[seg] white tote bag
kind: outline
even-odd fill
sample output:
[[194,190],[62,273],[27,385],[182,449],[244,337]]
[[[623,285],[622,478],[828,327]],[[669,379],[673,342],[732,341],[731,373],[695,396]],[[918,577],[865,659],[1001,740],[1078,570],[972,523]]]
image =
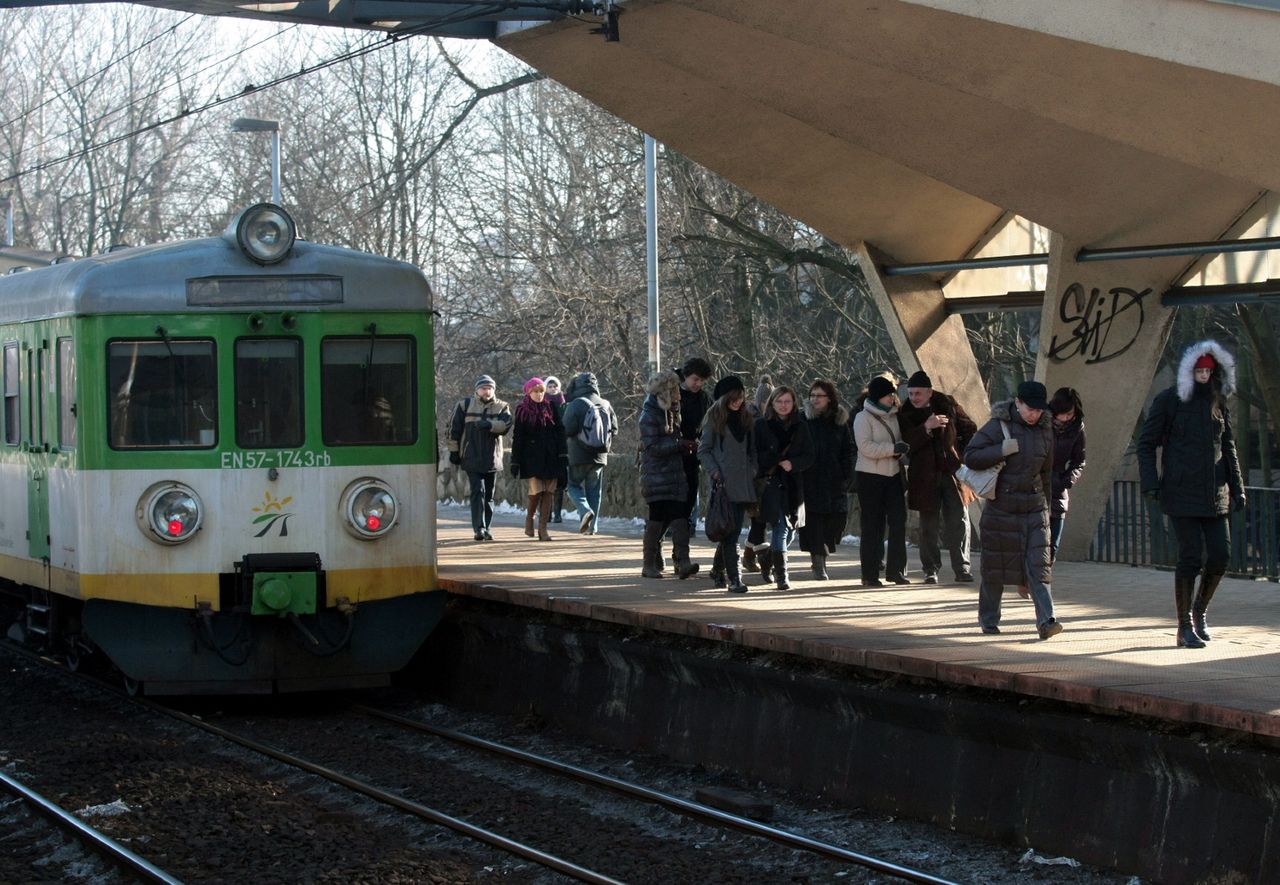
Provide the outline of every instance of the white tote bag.
[[[974,469],[963,463],[955,474],[957,480],[961,482],[980,498],[991,500],[995,499],[999,474],[1004,465],[1003,460],[995,465],[984,469]],[[1001,419],[1000,423],[1004,439],[1011,439],[1007,423]]]

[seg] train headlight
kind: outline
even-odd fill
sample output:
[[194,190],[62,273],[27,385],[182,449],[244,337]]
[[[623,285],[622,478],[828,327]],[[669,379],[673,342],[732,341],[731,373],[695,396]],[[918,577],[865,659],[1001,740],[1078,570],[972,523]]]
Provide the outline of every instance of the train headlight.
[[372,540],[386,535],[396,524],[399,514],[398,500],[388,485],[378,479],[366,477],[352,482],[343,493],[341,500],[341,509],[345,527],[354,536],[363,540]]
[[236,242],[243,253],[252,260],[260,264],[267,265],[278,263],[286,257],[293,246],[297,235],[296,226],[290,215],[282,208],[270,203],[262,203],[247,207],[233,223]]
[[158,543],[174,545],[182,543],[190,539],[200,529],[203,513],[203,507],[199,497],[190,487],[175,481],[165,481],[151,485],[139,499],[135,512],[137,522],[144,535]]

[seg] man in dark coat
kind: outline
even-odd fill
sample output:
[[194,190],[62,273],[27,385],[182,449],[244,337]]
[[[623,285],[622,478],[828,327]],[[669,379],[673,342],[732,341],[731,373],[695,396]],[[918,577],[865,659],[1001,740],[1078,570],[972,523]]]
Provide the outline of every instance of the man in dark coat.
[[977,471],[1001,465],[994,499],[986,503],[981,520],[981,578],[979,590],[979,619],[983,634],[998,634],[1003,590],[1005,584],[1027,585],[1035,607],[1038,635],[1045,640],[1063,631],[1062,624],[1055,619],[1051,590],[1051,549],[1049,537],[1049,498],[1051,491],[1054,444],[1045,386],[1037,381],[1025,381],[1019,386],[1017,399],[994,404],[991,418],[974,436],[964,453],[964,463]]
[[494,484],[496,473],[502,469],[504,450],[502,438],[512,427],[512,416],[507,403],[495,397],[495,383],[491,376],[481,375],[476,379],[475,394],[458,402],[453,413],[448,444],[450,463],[467,470],[471,489],[471,516],[476,540],[493,540],[490,530],[493,513]]
[[920,513],[920,557],[926,583],[937,583],[941,564],[941,542],[946,543],[957,582],[973,582],[970,564],[970,529],[967,508],[955,476],[961,462],[960,457],[978,428],[951,395],[933,389],[932,381],[924,371],[917,371],[907,381],[908,402],[901,406],[898,416],[902,437],[910,445],[908,475],[908,508]]
[[[1176,384],[1155,397],[1141,431],[1137,447],[1142,493],[1150,499],[1158,499],[1165,514],[1170,518],[1178,541],[1179,556],[1175,569],[1175,602],[1178,621],[1177,647],[1201,648],[1210,638],[1204,614],[1229,564],[1230,546],[1228,515],[1230,509],[1243,510],[1247,501],[1226,400],[1235,389],[1235,361],[1230,352],[1211,339],[1194,344],[1182,354]],[[1161,471],[1157,471],[1156,448],[1162,449]]]
[[[565,392],[567,402],[562,417],[567,443],[569,478],[566,492],[575,505],[580,518],[579,533],[596,534],[598,530],[597,522],[603,494],[603,474],[618,426],[616,415],[609,401],[600,396],[597,378],[592,372],[581,372],[574,376]],[[607,438],[603,447],[595,448],[587,445],[578,438],[589,411],[602,410],[608,422]]]

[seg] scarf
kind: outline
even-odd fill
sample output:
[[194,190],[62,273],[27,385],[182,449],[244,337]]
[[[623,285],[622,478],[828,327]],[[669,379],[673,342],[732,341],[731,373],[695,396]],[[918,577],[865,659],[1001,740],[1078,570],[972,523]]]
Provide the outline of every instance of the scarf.
[[525,395],[516,406],[516,421],[535,427],[551,425],[555,422],[554,406],[544,397],[542,402],[534,402],[530,395]]

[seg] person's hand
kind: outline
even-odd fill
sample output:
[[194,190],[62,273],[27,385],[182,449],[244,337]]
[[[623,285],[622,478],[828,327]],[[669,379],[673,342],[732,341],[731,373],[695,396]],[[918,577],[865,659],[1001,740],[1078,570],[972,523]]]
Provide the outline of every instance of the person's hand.
[[932,431],[941,427],[945,427],[950,421],[947,417],[942,415],[932,414],[925,422],[924,426],[927,430]]
[[696,453],[698,446],[698,440],[683,440],[682,445],[685,454],[691,455]]
[[1232,509],[1238,512],[1244,510],[1246,506],[1247,500],[1246,496],[1244,492],[1240,492],[1232,497]]
[[896,442],[893,449],[894,457],[901,457],[910,451],[910,445],[905,442]]
[[455,451],[456,452],[450,452],[449,457],[449,462],[453,465],[461,465],[461,458],[459,453]]
[[788,460],[781,460],[778,466],[785,472],[792,472],[792,463]]
[[1019,452],[1019,444],[1017,439],[1011,438],[1003,440],[1001,448],[1002,454],[1004,456],[1010,456]]

